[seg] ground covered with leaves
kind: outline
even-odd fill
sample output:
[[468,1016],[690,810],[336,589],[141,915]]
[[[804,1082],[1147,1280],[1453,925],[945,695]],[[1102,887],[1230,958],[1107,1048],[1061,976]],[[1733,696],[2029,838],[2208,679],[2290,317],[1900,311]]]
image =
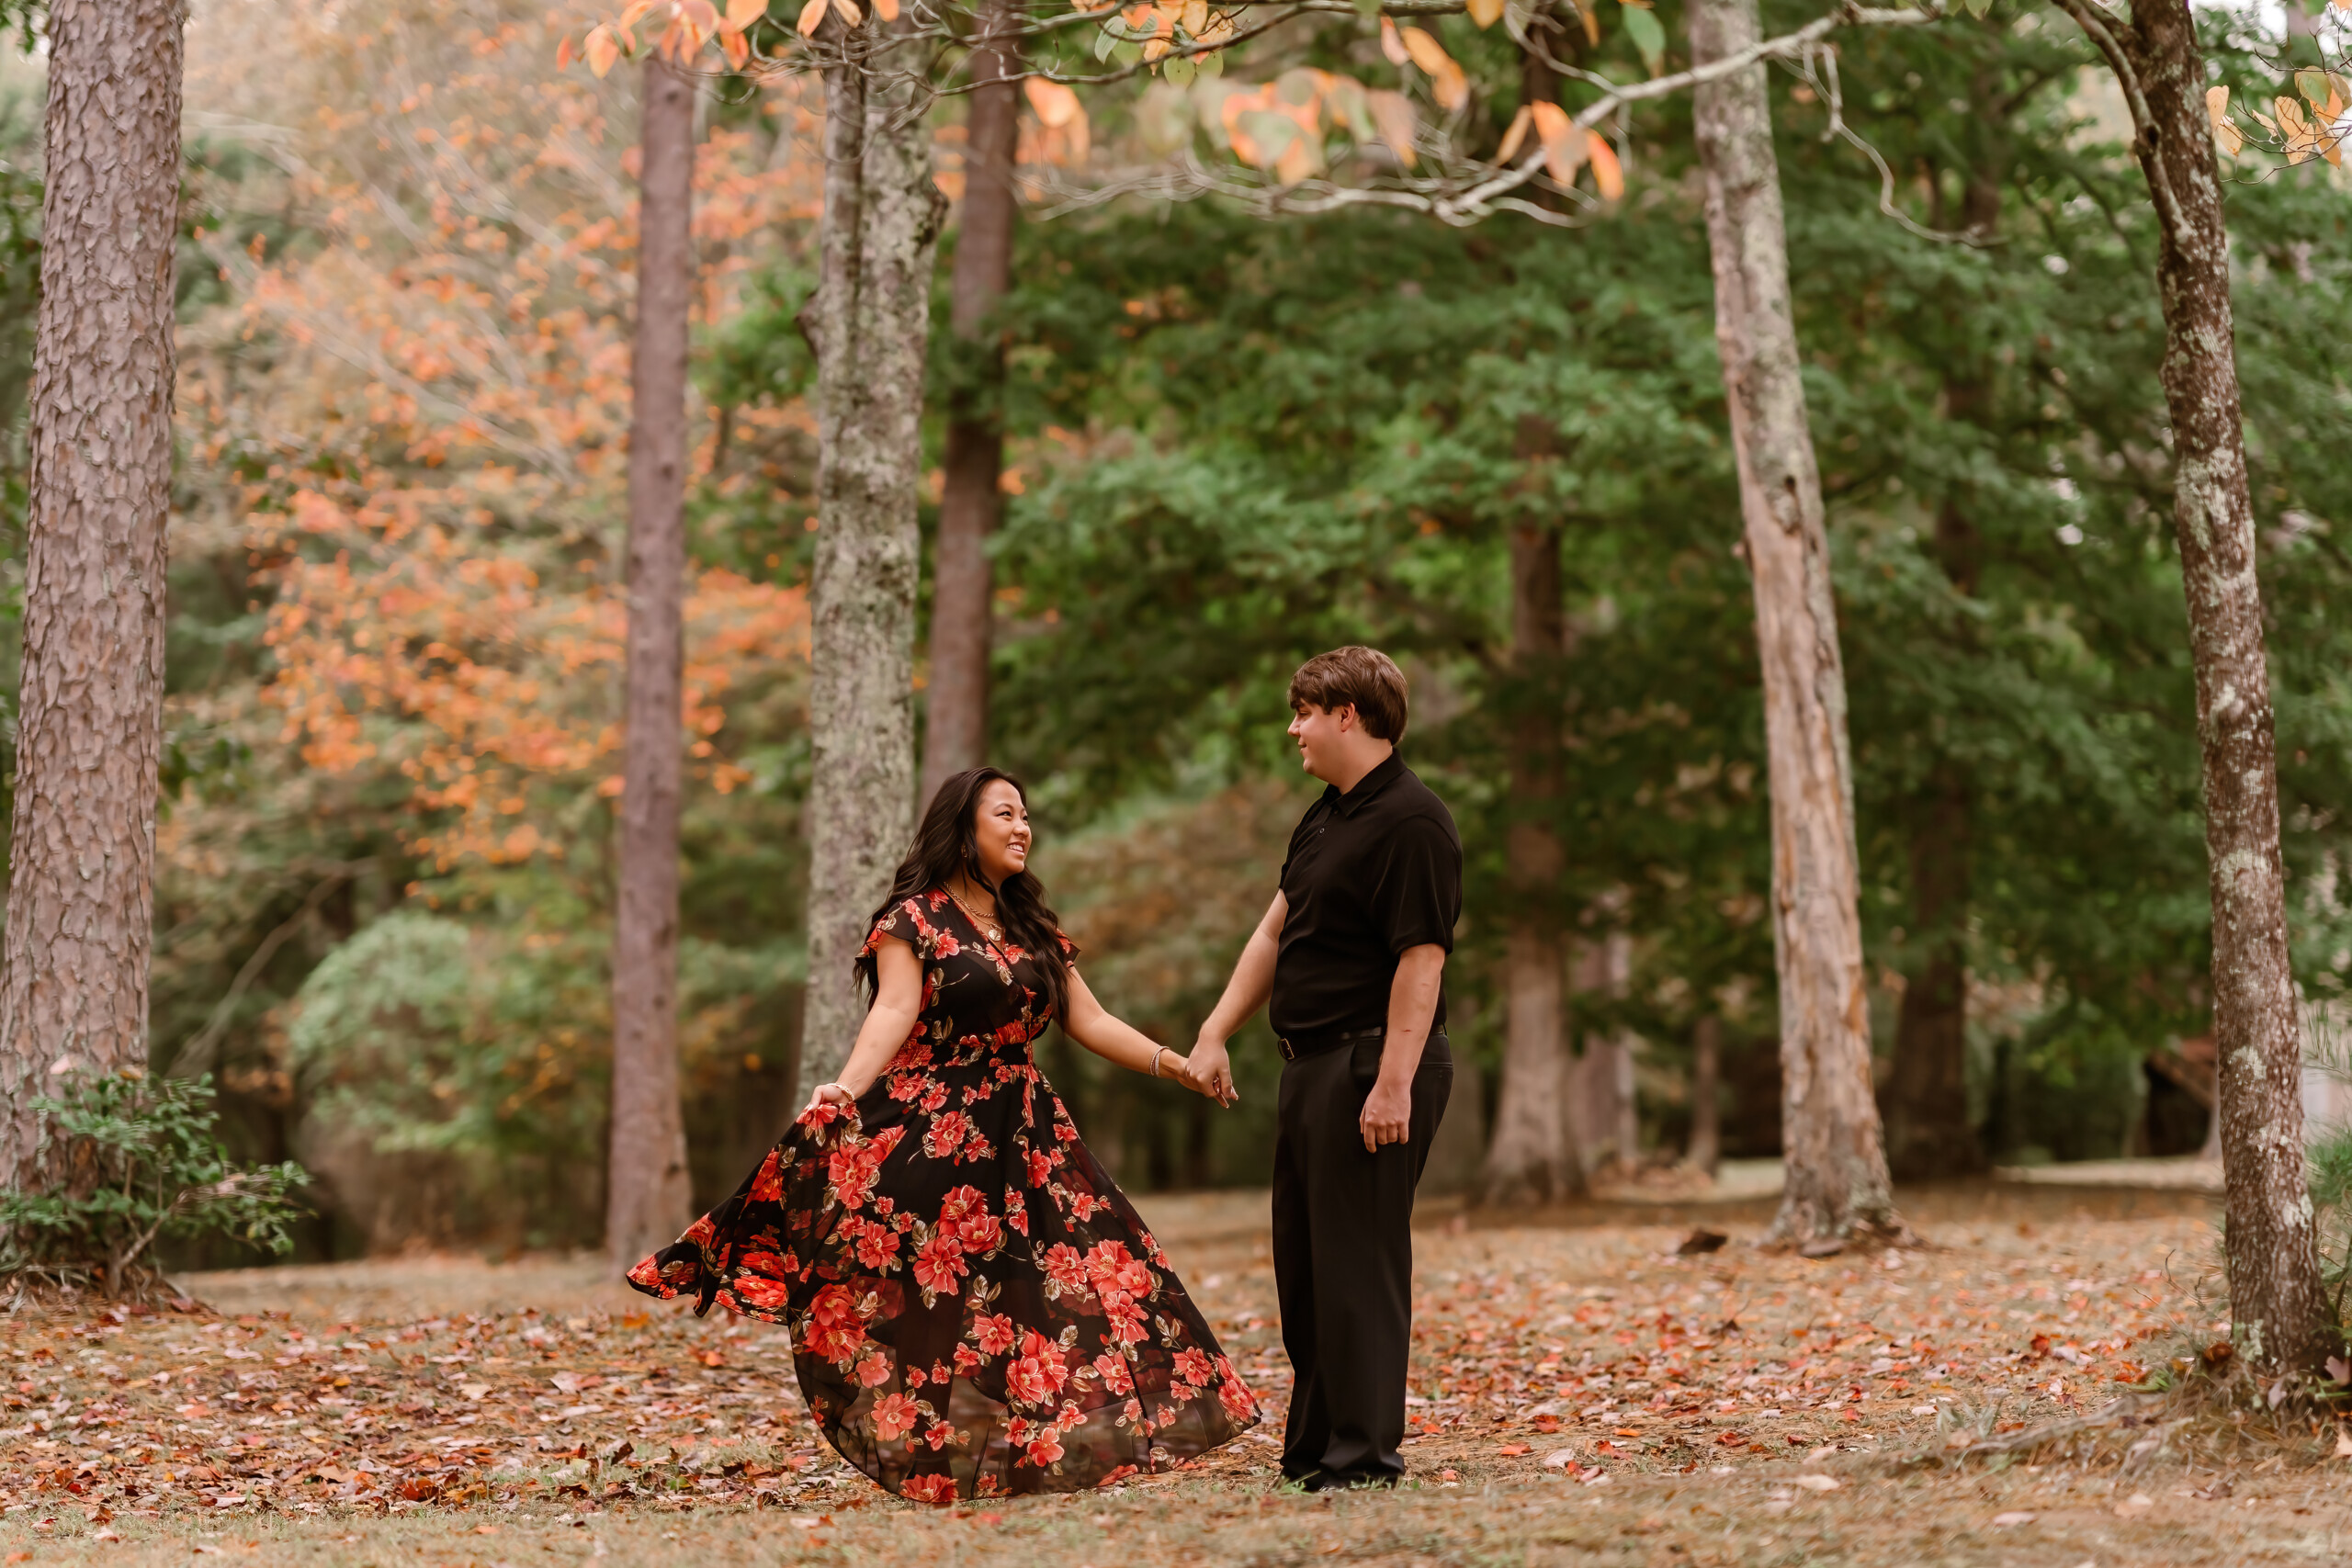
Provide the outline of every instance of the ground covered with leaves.
[[[1729,1237],[1718,1250],[1684,1255],[1690,1218],[1627,1207],[1505,1229],[1433,1213],[1421,1235],[1407,1491],[1339,1499],[1275,1494],[1271,1427],[1182,1472],[1072,1497],[919,1510],[881,1495],[824,1449],[799,1406],[782,1333],[642,1303],[588,1261],[419,1259],[214,1275],[191,1282],[209,1311],[15,1314],[0,1324],[9,1421],[0,1431],[0,1539],[10,1562],[162,1553],[496,1564],[577,1557],[776,1556],[808,1562],[2049,1562],[2341,1561],[2352,1548],[2352,1442],[2315,1423],[2271,1423],[2270,1441],[2225,1453],[2158,1400],[2136,1427],[2091,1450],[1983,1457],[2014,1434],[2096,1411],[2226,1334],[2213,1309],[2215,1238],[2194,1197],[2043,1192],[1920,1194],[1911,1205],[1928,1248],[1814,1261],[1758,1250],[1753,1210],[1709,1222]],[[1277,1420],[1286,1384],[1260,1194],[1152,1202],[1162,1242]]]

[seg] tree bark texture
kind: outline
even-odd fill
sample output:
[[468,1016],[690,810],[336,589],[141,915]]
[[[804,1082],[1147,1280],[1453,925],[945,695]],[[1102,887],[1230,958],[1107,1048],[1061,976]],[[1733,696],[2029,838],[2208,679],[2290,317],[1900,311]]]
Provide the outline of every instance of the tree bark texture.
[[[859,61],[826,68],[826,170],[819,287],[799,318],[817,358],[818,530],[811,591],[811,730],[813,773],[807,811],[811,842],[808,989],[800,1066],[802,1098],[844,1060],[864,1015],[851,976],[865,919],[882,899],[911,835],[915,777],[911,695],[913,636],[920,563],[917,503],[921,468],[919,432],[933,257],[945,203],[932,180],[929,126],[911,101],[912,75],[881,71],[889,25],[869,18],[848,41]],[[828,48],[845,41],[838,19],[825,23]]]
[[17,787],[5,937],[0,939],[0,1180],[39,1187],[40,1119],[29,1100],[61,1086],[62,1068],[103,1072],[143,1065],[147,1053],[154,841],[164,649],[166,546],[175,361],[173,266],[179,180],[184,9],[181,0],[57,0],[50,6],[41,289],[30,404],[29,490]]
[[2314,1371],[2335,1346],[2317,1261],[2314,1219],[2306,1187],[2300,1032],[2286,926],[2273,721],[2233,339],[2228,247],[2219,174],[2204,94],[2208,85],[2192,16],[2175,0],[2132,0],[2130,26],[2076,4],[2067,5],[2122,76],[2138,133],[2135,145],[2159,216],[2158,279],[2167,337],[2160,372],[2173,430],[2177,541],[2181,556],[2195,679],[2213,920],[2213,1016],[2219,1063],[2219,1121],[2226,1177],[2227,1261],[2234,1337],[2256,1367]]
[[[1746,553],[1752,571],[1766,721],[1773,854],[1773,915],[1781,1031],[1785,1190],[1773,1235],[1797,1245],[1905,1232],[1894,1207],[1873,1090],[1844,687],[1823,506],[1801,380],[1788,280],[1783,213],[1762,64],[1700,86],[1693,103],[1716,290],[1717,334],[1738,470]],[[1694,0],[1690,14],[1694,64],[1723,59],[1759,39],[1757,0]]]
[[695,271],[691,220],[695,105],[692,79],[655,55],[644,64],[638,268],[629,468],[627,683],[623,795],[619,802],[618,885],[612,963],[613,1066],[606,1232],[607,1250],[624,1269],[680,1235],[693,1216],[677,1064],[677,984],[683,734],[684,498],[689,319]]
[[1481,1179],[1480,1201],[1490,1203],[1555,1201],[1582,1192],[1583,1176],[1566,1112],[1568,1055],[1565,1024],[1565,950],[1558,912],[1558,887],[1566,858],[1550,818],[1560,791],[1557,705],[1544,699],[1544,684],[1565,649],[1561,563],[1562,528],[1556,520],[1522,519],[1511,528],[1512,675],[1521,693],[1512,725],[1509,781],[1513,818],[1506,834],[1512,899],[1505,942],[1505,1038],[1496,1122]]
[[1692,1068],[1690,1081],[1692,1114],[1686,1160],[1690,1167],[1712,1177],[1718,1168],[1721,1157],[1720,1109],[1721,1019],[1711,1013],[1702,1015],[1695,1022],[1692,1038]]
[[986,761],[993,580],[986,546],[1001,514],[1002,431],[997,396],[1004,370],[1001,343],[989,330],[992,315],[1009,285],[1018,208],[1013,175],[1018,130],[1019,12],[1010,0],[992,0],[980,11],[970,64],[964,191],[951,285],[951,327],[959,345],[958,378],[947,411],[942,501],[935,547],[925,740],[919,798],[926,804],[946,776]]

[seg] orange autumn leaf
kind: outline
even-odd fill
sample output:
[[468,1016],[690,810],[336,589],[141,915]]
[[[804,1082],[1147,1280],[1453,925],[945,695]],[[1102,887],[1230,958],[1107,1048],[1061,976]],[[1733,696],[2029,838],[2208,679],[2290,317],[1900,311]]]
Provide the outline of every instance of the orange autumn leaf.
[[586,60],[594,74],[600,79],[607,74],[617,59],[619,47],[612,27],[601,24],[589,32],[584,41]]
[[1586,137],[1557,103],[1540,102],[1532,106],[1534,126],[1544,150],[1547,174],[1555,182],[1563,186],[1572,184],[1586,154]]
[[1494,161],[1499,164],[1509,164],[1518,152],[1531,125],[1532,118],[1530,105],[1522,104],[1516,112],[1498,146]]
[[795,30],[805,38],[811,37],[824,20],[831,0],[808,0],[797,17]]
[[1621,164],[1613,148],[1598,130],[1587,131],[1587,148],[1600,193],[1605,200],[1615,201],[1623,196],[1624,181]]

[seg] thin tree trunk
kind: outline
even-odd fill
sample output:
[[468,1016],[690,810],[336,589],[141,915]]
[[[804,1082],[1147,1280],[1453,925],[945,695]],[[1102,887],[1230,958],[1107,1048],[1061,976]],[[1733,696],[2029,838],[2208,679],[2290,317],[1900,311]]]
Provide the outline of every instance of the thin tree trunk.
[[[1694,108],[1716,288],[1717,333],[1739,475],[1746,552],[1753,577],[1766,720],[1773,851],[1773,913],[1781,1031],[1785,1190],[1772,1235],[1798,1246],[1907,1233],[1894,1207],[1873,1091],[1843,677],[1818,478],[1803,393],[1788,282],[1784,224],[1763,66],[1758,64],[1697,88]],[[1690,18],[1694,65],[1723,59],[1759,39],[1757,0],[1694,0]]]
[[[1893,1176],[1908,1181],[1981,1171],[1985,1162],[1968,1113],[1966,932],[1971,910],[1971,852],[1975,791],[1967,769],[1947,758],[1931,772],[1911,832],[1912,931],[1926,951],[1923,963],[1906,978],[1883,1105],[1888,1161]],[[1988,69],[1972,85],[1979,134],[1985,139],[1974,166],[1967,169],[1957,226],[1988,239],[1999,231],[2003,172],[2009,161],[1998,108],[2001,83]],[[1934,551],[1955,592],[1973,598],[1982,579],[1982,537],[1962,497],[1949,495],[1938,511]],[[1960,364],[1951,367],[1944,380],[1946,417],[1955,423],[1976,423],[1990,411],[1990,390],[1980,365]],[[1973,642],[1964,623],[1957,630],[1953,657],[1973,657]],[[1939,212],[1938,227],[1955,226]]]
[[935,547],[926,733],[919,799],[927,803],[944,777],[986,761],[992,577],[986,544],[1001,513],[1002,430],[997,399],[1004,365],[1001,340],[983,333],[1009,285],[1017,203],[1013,178],[1019,92],[1014,76],[1020,66],[1017,35],[1022,16],[1011,0],[992,0],[980,11],[970,66],[964,195],[951,285],[951,328],[958,342],[957,382],[947,410],[942,502]]
[[29,491],[16,791],[5,934],[0,940],[0,1182],[39,1188],[40,1119],[29,1101],[60,1086],[62,1068],[102,1072],[143,1065],[147,1052],[154,840],[164,652],[166,550],[175,358],[174,301],[185,10],[179,0],[57,0],[50,6],[41,288],[30,400]]
[[[1565,953],[1557,904],[1565,855],[1549,818],[1560,789],[1558,708],[1542,694],[1565,648],[1561,564],[1562,529],[1558,521],[1524,519],[1511,528],[1512,675],[1522,690],[1511,736],[1510,787],[1513,818],[1506,835],[1512,900],[1505,940],[1505,1039],[1496,1122],[1481,1177],[1480,1201],[1493,1203],[1555,1201],[1581,1193],[1585,1183],[1566,1111],[1567,1055],[1564,1014]],[[1549,441],[1521,431],[1522,457],[1548,448]]]
[[689,318],[695,267],[691,226],[695,96],[690,78],[655,55],[644,65],[638,270],[629,471],[628,617],[624,778],[619,814],[617,902],[612,965],[614,1037],[606,1246],[625,1268],[675,1237],[692,1218],[691,1190],[678,1086],[677,990],[683,729],[684,497]]
[[1721,1155],[1719,1091],[1720,1087],[1721,1019],[1709,1012],[1697,1019],[1692,1036],[1693,1055],[1691,1077],[1692,1116],[1686,1160],[1690,1167],[1713,1178],[1719,1167]]
[[2116,70],[2135,118],[2136,147],[2159,218],[2158,279],[2167,338],[2161,367],[2176,462],[2176,535],[2182,559],[2199,720],[2213,922],[2212,973],[2221,1140],[2226,1176],[2227,1259],[2233,1335],[2253,1365],[2291,1371],[2315,1370],[2334,1348],[2306,1182],[2301,1090],[2301,1042],[2286,927],[2273,723],[2233,341],[2228,240],[2205,92],[2208,85],[2192,15],[2176,0],[2132,0],[2130,26],[2077,0],[2065,5]]
[[[919,434],[933,253],[945,205],[932,179],[929,129],[913,100],[913,76],[878,71],[888,61],[872,58],[826,68],[826,174],[819,287],[799,318],[817,358],[818,530],[811,592],[811,729],[813,773],[807,812],[811,842],[807,999],[800,1065],[801,1099],[844,1060],[864,1014],[852,985],[852,962],[911,834],[915,776],[911,709],[912,643],[921,554],[916,514],[921,460]],[[907,25],[867,20],[861,43]],[[843,29],[837,18],[824,24],[827,49],[839,48]]]

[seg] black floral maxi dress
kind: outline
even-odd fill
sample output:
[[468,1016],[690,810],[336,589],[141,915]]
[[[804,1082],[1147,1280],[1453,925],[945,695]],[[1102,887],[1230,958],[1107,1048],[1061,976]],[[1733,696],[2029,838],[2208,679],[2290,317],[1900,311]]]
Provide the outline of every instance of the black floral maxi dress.
[[878,923],[865,950],[893,935],[910,941],[923,966],[922,1010],[915,1031],[854,1110],[824,1105],[806,1111],[735,1194],[628,1275],[637,1289],[783,1325],[791,1332],[799,1383],[820,1427],[840,1455],[887,1489],[919,1502],[1087,1488],[1163,1469],[1227,1442],[1259,1420],[1256,1404],[1134,1209],[1088,1150],[1035,1064],[1031,1044],[1049,1022],[1035,962],[1015,945],[990,942],[944,891],[904,900]]

